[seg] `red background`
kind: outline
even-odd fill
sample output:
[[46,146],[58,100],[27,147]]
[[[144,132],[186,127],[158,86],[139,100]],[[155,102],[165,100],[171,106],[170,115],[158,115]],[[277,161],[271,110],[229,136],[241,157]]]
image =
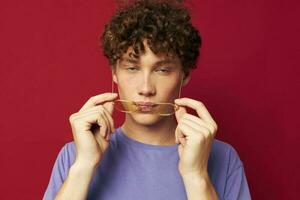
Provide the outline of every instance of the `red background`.
[[[297,1],[290,1],[284,4],[281,0],[223,1],[213,1],[205,0],[192,3],[191,9],[194,25],[199,28],[203,41],[202,56],[189,84],[183,88],[182,95],[202,101],[219,125],[217,138],[233,145],[237,150],[245,166],[245,170],[253,199],[296,199],[299,176],[299,155],[295,154],[299,146],[298,116],[299,88],[299,56],[299,18],[296,14]],[[0,2],[0,76],[1,126],[0,155],[1,159],[0,170],[1,175],[0,192],[0,199],[41,199],[48,183],[52,167],[58,152],[65,143],[72,140],[72,136],[68,119],[73,112],[77,112],[89,97],[111,90],[110,73],[107,60],[97,48],[97,39],[114,10],[114,1],[53,0],[45,1],[34,0],[28,1],[9,0]],[[115,116],[117,126],[121,124],[123,115]]]

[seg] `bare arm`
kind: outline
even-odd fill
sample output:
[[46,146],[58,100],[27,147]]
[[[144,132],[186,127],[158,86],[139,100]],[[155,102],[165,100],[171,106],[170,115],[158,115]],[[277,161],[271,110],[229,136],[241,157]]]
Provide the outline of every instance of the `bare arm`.
[[75,162],[71,167],[69,171],[68,175],[65,181],[59,191],[55,199],[56,200],[85,200],[87,197],[88,189],[93,176],[97,167],[97,165],[89,165],[78,163]]
[[[111,101],[117,97],[109,93],[104,93],[90,98],[78,112],[71,115],[69,119],[72,129],[73,136],[76,147],[76,159],[74,163],[71,167],[65,180],[60,189],[56,195],[55,200],[83,200],[87,198],[89,186],[94,174],[102,159],[104,154],[108,148],[111,135],[114,130],[114,125],[112,117],[113,105],[112,103],[106,101]],[[92,128],[92,124],[97,124],[96,128]]]
[[206,176],[187,176],[183,177],[183,179],[187,194],[188,198],[188,200],[218,200],[218,196],[212,184],[208,175],[204,175]]

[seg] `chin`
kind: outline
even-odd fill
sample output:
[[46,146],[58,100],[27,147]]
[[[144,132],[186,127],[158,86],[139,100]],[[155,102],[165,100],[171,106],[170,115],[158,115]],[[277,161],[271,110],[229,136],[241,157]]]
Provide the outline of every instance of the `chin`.
[[146,126],[155,124],[160,121],[162,120],[163,116],[155,115],[156,114],[142,113],[132,113],[131,116],[135,122],[136,121],[139,124],[144,125]]

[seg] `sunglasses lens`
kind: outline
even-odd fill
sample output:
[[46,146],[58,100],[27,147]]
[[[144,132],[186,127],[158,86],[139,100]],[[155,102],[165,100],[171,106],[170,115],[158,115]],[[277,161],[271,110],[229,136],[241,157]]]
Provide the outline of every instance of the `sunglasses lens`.
[[114,102],[114,107],[120,111],[125,112],[135,112],[137,109],[136,104],[135,106],[134,102],[121,100],[117,100],[115,101]]
[[163,103],[157,103],[151,111],[152,111],[152,113],[160,115],[170,115],[174,113],[174,106],[173,104]]
[[155,114],[165,116],[171,115],[175,113],[174,104],[168,103],[157,103],[150,107],[140,106],[139,106],[133,101],[119,100],[115,100],[114,103],[115,108],[119,110],[120,111],[130,113],[132,112],[145,113]]

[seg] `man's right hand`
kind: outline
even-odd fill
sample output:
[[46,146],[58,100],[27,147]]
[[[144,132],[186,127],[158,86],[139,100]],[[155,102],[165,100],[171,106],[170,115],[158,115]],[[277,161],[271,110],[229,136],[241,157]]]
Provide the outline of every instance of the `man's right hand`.
[[114,122],[112,118],[113,108],[113,101],[119,96],[115,93],[102,93],[104,94],[97,95],[90,98],[77,113],[73,113],[69,118],[69,121],[71,125],[73,136],[76,146],[77,151],[76,158],[75,162],[81,165],[91,166],[95,166],[99,164],[102,159],[103,155],[109,146],[109,142],[111,135],[115,130],[114,126]]

